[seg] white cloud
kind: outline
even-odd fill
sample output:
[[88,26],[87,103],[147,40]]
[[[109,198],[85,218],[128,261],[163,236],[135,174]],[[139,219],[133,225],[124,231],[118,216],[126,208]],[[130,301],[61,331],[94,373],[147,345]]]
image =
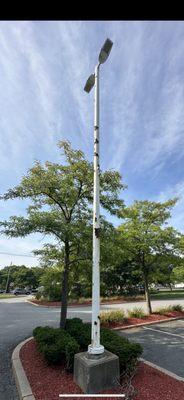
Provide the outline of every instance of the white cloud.
[[157,196],[155,196],[153,200],[155,201],[164,202],[168,200],[168,199],[172,199],[176,197],[180,199],[178,201],[176,204],[173,209],[172,214],[172,216],[169,223],[173,225],[175,228],[184,233],[184,181],[181,181],[172,186],[167,186],[165,190],[160,192]]

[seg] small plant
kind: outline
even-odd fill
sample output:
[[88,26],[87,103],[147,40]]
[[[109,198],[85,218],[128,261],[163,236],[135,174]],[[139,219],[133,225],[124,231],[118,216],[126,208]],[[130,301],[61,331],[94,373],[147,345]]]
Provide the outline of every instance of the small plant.
[[171,306],[167,306],[169,307],[163,307],[159,308],[154,311],[154,314],[165,315],[167,313],[172,311],[171,308]]
[[111,323],[122,322],[122,323],[127,321],[127,318],[125,316],[125,312],[122,310],[116,310],[114,311],[105,311],[100,313],[100,317],[101,323],[107,323],[107,324]]
[[155,310],[154,312],[155,314],[164,315],[168,315],[166,314],[170,313],[174,311],[177,311],[182,312],[183,310],[183,306],[179,304],[175,304],[177,305],[168,305],[170,306],[160,308]]
[[141,319],[146,317],[147,315],[143,310],[143,309],[139,307],[136,307],[131,310],[129,310],[127,311],[129,319],[130,318],[139,318]]
[[183,311],[183,306],[179,304],[174,305],[172,307],[172,311],[184,312]]
[[91,298],[86,298],[82,297],[78,299],[78,303],[81,304],[91,302]]

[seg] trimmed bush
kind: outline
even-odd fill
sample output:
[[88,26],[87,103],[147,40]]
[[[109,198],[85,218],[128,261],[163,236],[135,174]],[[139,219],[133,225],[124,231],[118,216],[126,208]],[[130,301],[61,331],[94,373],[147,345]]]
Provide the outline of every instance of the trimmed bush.
[[[101,327],[101,344],[108,350],[119,356],[120,368],[121,373],[129,369],[134,365],[137,358],[141,355],[143,350],[141,346],[136,343],[132,343],[127,339],[118,335],[114,332],[106,328]],[[84,323],[79,318],[75,318],[70,320],[67,320],[66,327],[67,332],[73,337],[75,338],[79,345],[81,351],[87,351],[88,346],[91,342],[91,325]]]
[[68,333],[73,337],[74,337],[80,347],[80,351],[86,351],[88,347],[88,346],[91,342],[91,324],[84,324],[82,320],[79,318],[75,318],[71,319],[67,319],[65,328]]
[[139,307],[136,307],[131,310],[129,310],[127,311],[129,318],[144,318],[148,315],[143,311],[143,309]]
[[[38,327],[33,330],[33,335],[38,345],[39,350],[43,355],[49,364],[58,364],[64,361],[66,365],[66,368],[72,370],[74,359],[74,355],[80,351],[86,351],[91,341],[91,325],[87,323],[83,323],[81,319],[77,318],[72,319],[67,319],[66,324],[66,331],[58,328],[44,327]],[[109,351],[119,356],[120,368],[121,373],[130,369],[133,368],[137,359],[142,353],[142,347],[136,343],[129,342],[129,340],[106,328],[101,327],[101,344]]]
[[122,322],[122,323],[127,321],[127,318],[125,316],[125,312],[122,310],[115,310],[113,311],[105,311],[100,313],[100,319],[102,324],[105,323],[109,324],[113,322]]
[[33,335],[38,345],[39,350],[43,355],[46,360],[47,360],[48,364],[58,364],[62,361],[64,361],[68,370],[73,368],[74,355],[79,351],[79,346],[75,339],[71,337],[69,333],[64,330],[58,328],[54,328],[46,326],[47,327],[38,327],[33,330]]

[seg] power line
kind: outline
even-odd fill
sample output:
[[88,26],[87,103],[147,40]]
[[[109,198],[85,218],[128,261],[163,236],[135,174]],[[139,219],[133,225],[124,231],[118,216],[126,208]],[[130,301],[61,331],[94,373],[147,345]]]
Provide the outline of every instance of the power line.
[[34,256],[26,254],[17,254],[13,253],[1,252],[0,250],[0,254],[8,255],[12,256],[27,257],[33,258],[37,258],[39,256]]

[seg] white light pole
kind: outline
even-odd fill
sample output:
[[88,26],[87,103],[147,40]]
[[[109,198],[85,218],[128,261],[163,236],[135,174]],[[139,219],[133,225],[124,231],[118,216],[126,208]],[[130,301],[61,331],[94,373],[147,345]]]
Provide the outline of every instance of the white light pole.
[[100,64],[104,63],[108,57],[110,53],[113,44],[111,40],[107,39],[104,44],[100,52],[99,57],[99,62],[95,69],[95,74],[90,75],[85,85],[84,89],[88,94],[95,84],[94,107],[94,184],[93,207],[93,265],[92,298],[92,320],[91,343],[88,347],[88,353],[97,355],[104,353],[104,347],[100,343],[100,275],[99,265],[100,261],[100,200],[99,195],[100,191],[99,172],[100,174],[99,153],[99,74]]

